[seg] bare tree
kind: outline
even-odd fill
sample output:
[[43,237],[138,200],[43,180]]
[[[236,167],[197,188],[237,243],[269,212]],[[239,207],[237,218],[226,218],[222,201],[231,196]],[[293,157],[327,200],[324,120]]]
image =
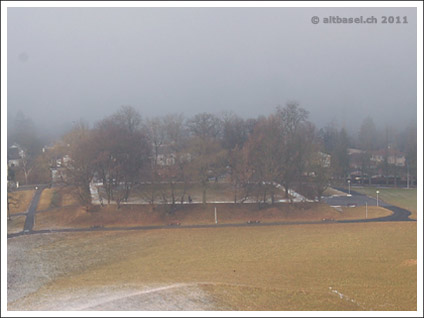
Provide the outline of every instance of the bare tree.
[[221,134],[222,130],[222,123],[220,119],[216,116],[212,114],[208,113],[201,113],[196,115],[187,122],[187,125],[192,135],[202,139],[210,138],[214,139],[218,138]]
[[222,148],[229,150],[233,149],[237,147],[241,148],[247,140],[249,134],[248,127],[244,120],[233,113],[227,113],[222,114]]
[[207,200],[206,195],[210,179],[217,180],[218,176],[222,174],[225,168],[224,164],[226,159],[225,151],[223,151],[218,140],[210,138],[203,138],[195,137],[191,140],[189,149],[191,154],[190,169],[194,179],[196,180],[201,184],[202,190],[202,202],[205,204]]
[[330,167],[326,160],[325,154],[317,150],[312,156],[309,169],[313,174],[313,178],[312,183],[317,197],[320,202],[322,197],[322,196],[326,189],[328,188],[330,179]]
[[237,146],[229,152],[228,161],[230,169],[231,182],[232,182],[234,194],[234,203],[240,202],[243,203],[247,199],[251,192],[251,185],[253,173],[253,169],[252,165],[249,165],[249,155],[247,147],[240,148]]
[[81,204],[85,206],[87,211],[91,208],[91,200],[90,183],[94,177],[95,171],[94,160],[96,155],[94,145],[92,132],[88,129],[87,125],[81,124],[74,128],[71,132],[64,136],[64,141],[66,145],[69,145],[68,150],[70,161],[65,167],[65,175],[63,176],[63,180],[66,184],[71,185],[75,188],[75,194]]
[[98,123],[94,133],[95,137],[96,158],[95,161],[96,171],[103,181],[103,185],[107,196],[108,204],[110,204],[111,200],[115,200],[119,209],[122,202],[128,200],[130,192],[134,184],[137,182],[140,175],[140,170],[144,168],[149,164],[150,152],[150,145],[146,135],[139,128],[130,116],[138,116],[127,109],[125,109],[112,116]]
[[281,152],[281,182],[284,186],[287,198],[289,195],[289,190],[297,180],[300,180],[307,158],[307,152],[304,150],[308,147],[303,143],[308,142],[309,136],[305,133],[309,130],[304,126],[307,122],[308,112],[304,109],[294,102],[289,102],[284,108],[278,107],[276,115],[279,119],[281,138],[280,146]]

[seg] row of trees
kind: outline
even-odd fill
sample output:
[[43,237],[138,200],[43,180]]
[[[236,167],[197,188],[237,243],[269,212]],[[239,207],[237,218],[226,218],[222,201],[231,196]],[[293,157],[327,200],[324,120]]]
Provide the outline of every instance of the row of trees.
[[[21,166],[9,170],[9,179],[18,179],[26,183],[48,183],[50,178],[50,168],[57,159],[68,155],[71,160],[66,169],[66,181],[76,186],[78,196],[83,203],[90,204],[90,182],[95,178],[103,183],[102,192],[107,202],[116,201],[118,205],[127,200],[135,185],[145,185],[144,198],[153,203],[159,198],[173,204],[187,200],[187,189],[193,182],[201,186],[204,203],[210,183],[225,175],[233,187],[234,202],[242,202],[248,198],[256,197],[258,201],[274,200],[275,184],[282,184],[289,198],[289,189],[294,188],[313,197],[320,197],[331,179],[335,182],[345,183],[350,171],[348,148],[355,147],[363,150],[361,171],[365,174],[372,175],[370,156],[373,150],[394,148],[406,153],[408,168],[411,176],[416,175],[416,127],[410,127],[398,133],[391,127],[382,132],[377,130],[371,118],[365,119],[357,136],[349,135],[344,128],[338,129],[330,125],[319,130],[308,120],[308,113],[296,103],[289,103],[284,107],[279,107],[268,117],[263,116],[255,119],[244,119],[232,113],[226,113],[220,116],[208,113],[201,113],[187,119],[180,115],[169,115],[144,120],[134,108],[126,106],[89,128],[84,122],[80,122],[56,144],[53,150],[42,152],[41,142],[31,121],[20,113],[16,118],[8,142],[18,144],[25,150]],[[381,169],[388,175],[394,167],[388,164],[387,156]],[[331,167],[326,161],[321,152],[331,155]]]
[[118,112],[99,122],[90,130],[84,123],[79,123],[71,132],[67,134],[51,153],[55,158],[68,154],[70,159],[65,172],[67,182],[76,186],[79,199],[88,206],[90,202],[90,182],[95,178],[102,182],[105,196],[109,204],[113,199],[118,205],[127,200],[134,186],[146,185],[149,190],[146,195],[152,204],[160,194],[162,199],[173,204],[186,200],[186,190],[191,183],[197,183],[202,189],[202,199],[205,204],[209,184],[225,176],[233,186],[234,202],[243,202],[248,197],[254,196],[260,201],[266,202],[269,198],[273,202],[277,184],[283,185],[288,198],[289,190],[303,182],[313,181],[317,196],[321,195],[328,183],[329,169],[320,160],[321,145],[314,125],[308,121],[308,113],[296,103],[289,103],[284,107],[278,107],[274,113],[267,117],[245,120],[234,114],[226,114],[220,118],[212,114],[202,112],[187,120],[180,115],[170,115],[143,121],[139,113],[129,106],[122,107]]

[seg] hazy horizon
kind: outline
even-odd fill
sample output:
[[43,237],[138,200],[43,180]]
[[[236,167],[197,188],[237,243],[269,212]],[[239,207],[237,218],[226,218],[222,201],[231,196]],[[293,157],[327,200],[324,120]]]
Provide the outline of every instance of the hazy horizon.
[[[122,105],[131,105],[145,117],[153,117],[173,113],[183,113],[187,118],[203,111],[217,114],[230,110],[245,119],[272,113],[278,105],[284,105],[289,101],[296,101],[310,113],[309,119],[320,128],[332,122],[351,131],[357,130],[364,118],[371,116],[378,127],[394,124],[401,128],[417,120],[417,29],[415,8],[8,8],[8,120],[20,110],[39,127],[46,127],[45,131],[58,130],[82,118],[93,123],[116,111]],[[378,16],[407,16],[408,24],[311,24],[311,17],[339,16],[343,17]]]

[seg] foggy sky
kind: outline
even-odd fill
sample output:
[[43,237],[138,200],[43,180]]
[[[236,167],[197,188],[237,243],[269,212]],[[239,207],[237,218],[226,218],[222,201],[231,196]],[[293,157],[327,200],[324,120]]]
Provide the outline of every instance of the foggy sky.
[[[271,114],[277,105],[284,105],[289,101],[297,101],[310,112],[310,120],[318,126],[323,126],[332,121],[338,125],[356,129],[366,116],[372,116],[377,125],[405,125],[416,120],[417,104],[417,33],[416,8],[8,8],[7,56],[8,60],[8,118],[20,109],[37,124],[52,127],[66,125],[82,117],[91,122],[99,120],[119,109],[120,105],[133,105],[145,118],[172,113],[182,113],[187,117],[203,112],[231,111],[245,118]],[[337,16],[343,17],[376,16],[379,24],[311,24],[311,16],[320,17]],[[381,24],[381,16],[407,16],[408,24]]]

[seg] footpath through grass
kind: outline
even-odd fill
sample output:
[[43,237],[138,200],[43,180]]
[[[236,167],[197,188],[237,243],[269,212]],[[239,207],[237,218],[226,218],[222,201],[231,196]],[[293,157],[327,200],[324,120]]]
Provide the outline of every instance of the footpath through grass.
[[379,200],[381,200],[392,205],[400,207],[409,210],[411,214],[410,218],[417,219],[417,189],[415,188],[405,189],[407,188],[388,188],[366,187],[353,187],[352,190],[365,194],[371,197],[376,198],[376,190],[379,190]]
[[[8,243],[15,253],[19,253],[18,262],[9,268],[11,277],[24,265],[31,267],[26,270],[32,273],[28,283],[40,276],[39,271],[49,274],[51,282],[35,292],[8,304],[8,308],[17,310],[60,309],[70,305],[83,306],[92,303],[106,303],[119,292],[120,310],[129,310],[126,301],[126,290],[137,291],[180,283],[198,284],[213,302],[216,309],[239,310],[359,310],[389,311],[396,310],[412,311],[417,309],[417,248],[416,223],[408,222],[390,223],[344,224],[331,224],[264,227],[206,229],[185,229],[171,230],[53,234],[47,236],[37,235],[33,238],[22,237]],[[22,286],[11,284],[9,292],[18,292]],[[158,305],[164,305],[163,300],[158,297]],[[34,263],[33,256],[40,261]]]

